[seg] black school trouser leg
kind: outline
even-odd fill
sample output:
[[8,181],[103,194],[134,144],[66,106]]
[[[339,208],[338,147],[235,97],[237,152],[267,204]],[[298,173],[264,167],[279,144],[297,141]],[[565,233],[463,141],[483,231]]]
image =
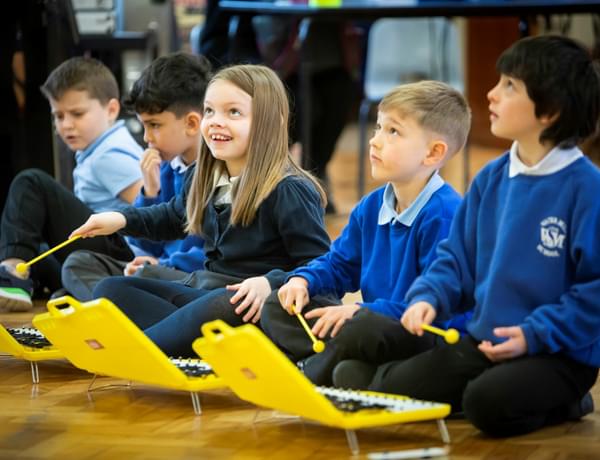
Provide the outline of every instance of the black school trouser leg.
[[406,359],[429,349],[435,345],[436,337],[430,334],[419,337],[409,333],[398,320],[373,312],[365,308],[361,308],[352,319],[346,322],[337,335],[329,340],[325,349],[322,353],[315,354],[306,360],[304,364],[304,372],[307,377],[316,384],[329,386],[333,385],[333,372],[337,364],[345,360],[358,360],[376,366],[392,360]]
[[[335,338],[325,337],[326,345],[324,352],[314,354],[312,343],[295,316],[291,316],[281,307],[277,297],[272,294],[263,309],[261,322],[263,329],[280,348],[294,361],[305,359],[303,370],[306,376],[315,384],[329,386],[333,384],[332,376],[335,366],[343,360],[354,359],[377,365],[388,361],[408,358],[435,346],[436,340],[431,334],[419,338],[407,332],[399,321],[371,311],[362,307],[352,319],[346,322]],[[321,306],[335,305],[323,298],[315,297],[303,310],[303,314]],[[311,326],[317,321],[313,319],[307,321]]]
[[[282,307],[277,296],[277,290],[274,290],[269,296],[265,302],[262,310],[260,323],[262,328],[265,333],[292,361],[296,362],[314,353],[312,349],[312,342],[302,327],[297,317],[289,314]],[[339,305],[340,301],[332,296],[315,296],[302,310],[303,316],[307,312],[315,308],[334,305]],[[315,319],[307,320],[308,325],[312,327],[316,321]]]
[[[29,260],[39,254],[41,244],[46,243],[50,248],[66,240],[71,231],[86,221],[93,211],[70,191],[41,170],[29,169],[18,174],[11,184],[0,226],[0,261],[9,258],[17,258]],[[110,255],[121,260],[129,260],[133,258],[133,254],[124,239],[118,235],[105,236],[78,240],[56,252],[52,255],[62,264],[69,253],[79,249],[86,249]],[[60,280],[60,269],[55,276]]]
[[567,421],[569,407],[581,399],[595,383],[598,369],[576,362],[561,354],[525,356],[496,364],[491,362],[478,350],[476,341],[470,337],[463,337],[457,345],[442,345],[405,361],[388,363],[380,366],[369,388],[373,390],[401,394],[420,399],[451,403],[454,413],[463,410],[467,419],[484,432],[493,436],[512,436],[527,433],[549,425]]

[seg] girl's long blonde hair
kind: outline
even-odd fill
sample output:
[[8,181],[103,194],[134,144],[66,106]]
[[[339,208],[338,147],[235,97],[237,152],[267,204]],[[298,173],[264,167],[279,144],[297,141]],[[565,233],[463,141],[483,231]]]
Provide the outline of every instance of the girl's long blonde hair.
[[[252,97],[252,120],[250,130],[246,165],[233,189],[231,224],[247,226],[252,222],[261,203],[285,176],[292,175],[302,176],[311,181],[320,194],[323,206],[327,203],[323,189],[314,177],[294,164],[288,149],[288,133],[289,105],[286,91],[279,77],[269,68],[259,65],[237,65],[220,70],[210,81],[208,87],[217,80],[224,80],[236,86]],[[201,234],[205,208],[208,206],[214,191],[215,171],[225,170],[225,162],[213,157],[204,140],[200,149],[199,156],[188,195],[186,232],[194,234]]]

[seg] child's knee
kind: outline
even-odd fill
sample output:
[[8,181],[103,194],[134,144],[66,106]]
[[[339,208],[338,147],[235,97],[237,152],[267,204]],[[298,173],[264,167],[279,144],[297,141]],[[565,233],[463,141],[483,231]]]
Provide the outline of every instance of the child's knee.
[[61,281],[63,286],[70,292],[74,293],[72,288],[80,278],[83,272],[87,272],[92,263],[91,257],[86,251],[80,250],[70,254],[63,263],[61,269]]
[[122,281],[122,277],[108,277],[101,280],[96,286],[93,291],[93,297],[96,298],[102,297],[111,298],[112,294],[119,291],[119,286]]
[[13,184],[17,184],[22,182],[31,183],[38,183],[50,180],[55,181],[49,174],[44,171],[40,169],[34,168],[29,168],[18,173],[13,180]]
[[63,263],[62,268],[63,278],[65,273],[72,273],[73,271],[77,271],[88,268],[95,263],[95,258],[91,251],[83,250],[79,250],[70,254]]

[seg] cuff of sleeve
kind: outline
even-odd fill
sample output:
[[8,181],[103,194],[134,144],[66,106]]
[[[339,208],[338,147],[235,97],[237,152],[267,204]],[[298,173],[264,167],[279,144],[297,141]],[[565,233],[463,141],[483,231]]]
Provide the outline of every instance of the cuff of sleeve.
[[379,308],[378,307],[377,303],[372,303],[358,302],[354,302],[362,308],[365,308],[373,312],[380,313],[381,313],[381,309]]
[[153,205],[158,203],[158,194],[157,197],[152,198],[145,196],[145,190],[143,186],[140,192],[135,201],[135,206],[138,207],[143,207]]
[[118,211],[120,213],[125,217],[126,221],[126,226],[119,232],[127,233],[128,229],[132,224],[136,223],[136,210],[138,209],[133,206],[128,206]]
[[432,305],[435,310],[438,310],[437,300],[435,296],[431,294],[421,293],[407,300],[407,307],[409,307],[415,303],[423,301],[428,303]]
[[520,326],[523,332],[527,345],[527,353],[530,355],[538,354],[542,351],[543,345],[538,339],[533,329],[530,324],[522,324]]
[[265,277],[268,280],[272,290],[277,289],[283,285],[286,279],[287,273],[280,269],[274,269],[266,274]]
[[361,308],[365,308],[373,312],[384,316],[389,317],[395,320],[399,320],[401,317],[403,312],[404,311],[400,312],[396,309],[392,308],[393,307],[385,302],[378,300],[371,303],[357,303]]

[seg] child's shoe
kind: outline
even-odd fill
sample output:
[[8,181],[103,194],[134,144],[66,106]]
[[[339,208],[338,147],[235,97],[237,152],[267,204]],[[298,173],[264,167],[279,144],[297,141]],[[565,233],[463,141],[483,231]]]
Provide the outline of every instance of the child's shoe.
[[582,399],[575,402],[569,406],[568,410],[567,419],[571,421],[575,421],[580,419],[584,416],[594,412],[594,402],[592,397],[589,392],[584,395]]
[[31,310],[33,306],[31,298],[33,291],[33,283],[31,279],[22,279],[12,274],[8,271],[7,267],[0,265],[0,312],[19,312]]

